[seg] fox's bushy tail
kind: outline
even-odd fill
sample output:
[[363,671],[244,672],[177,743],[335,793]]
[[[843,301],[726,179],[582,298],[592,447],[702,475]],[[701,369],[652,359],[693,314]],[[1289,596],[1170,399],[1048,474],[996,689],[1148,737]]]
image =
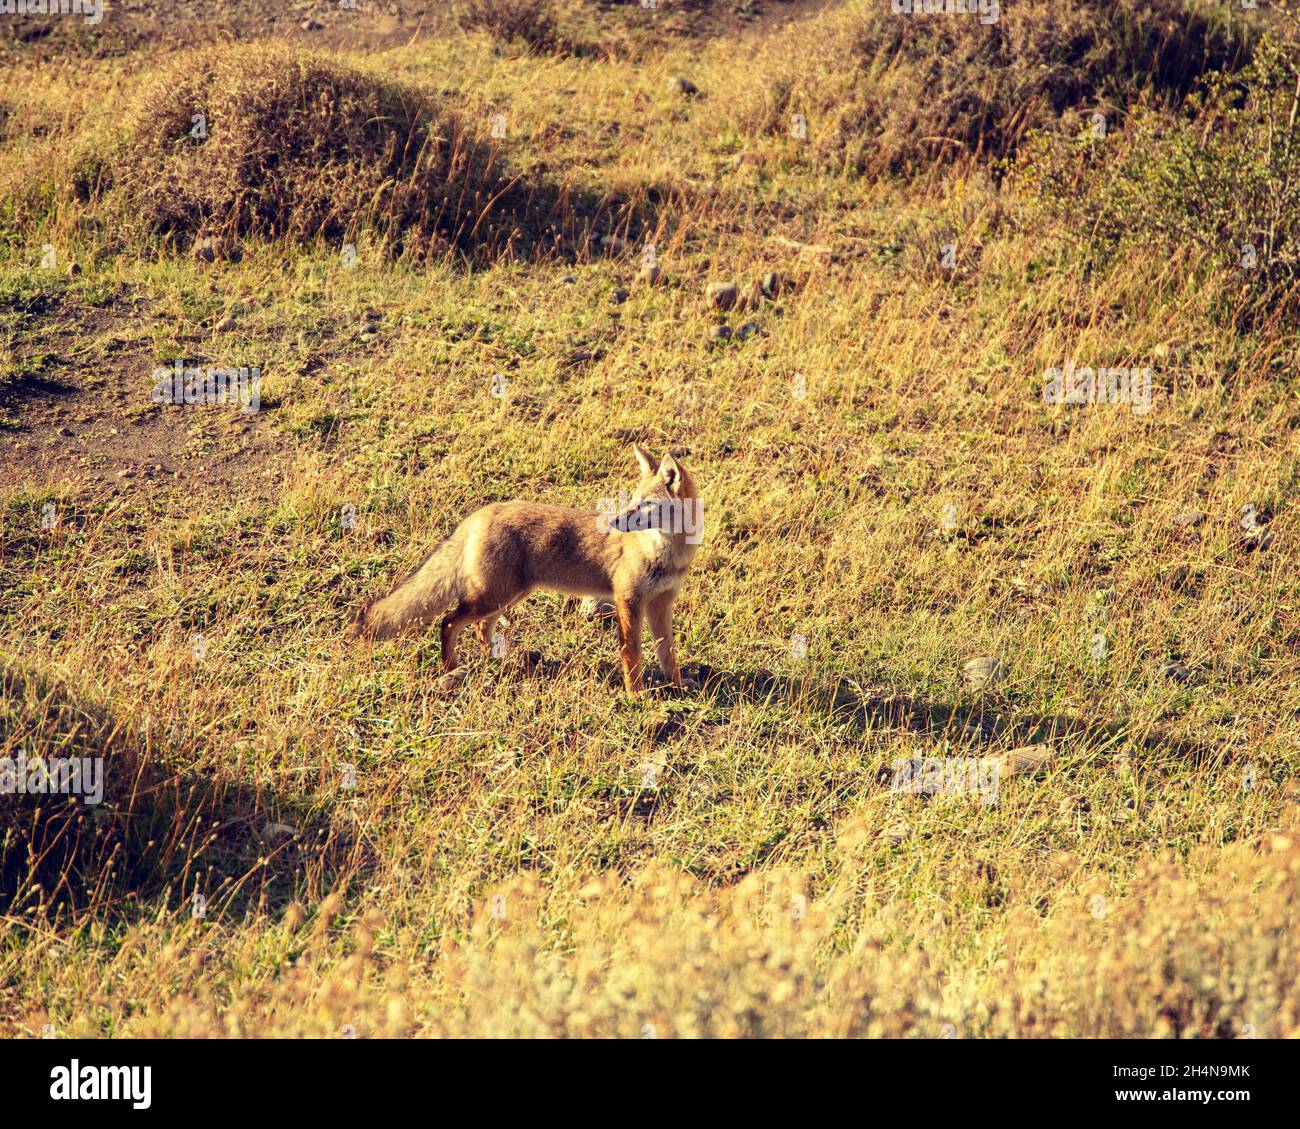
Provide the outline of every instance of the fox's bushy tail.
[[357,635],[375,640],[392,638],[414,624],[428,622],[446,609],[463,594],[463,534],[458,531],[441,544],[408,578],[386,597],[375,602],[366,609],[357,625]]

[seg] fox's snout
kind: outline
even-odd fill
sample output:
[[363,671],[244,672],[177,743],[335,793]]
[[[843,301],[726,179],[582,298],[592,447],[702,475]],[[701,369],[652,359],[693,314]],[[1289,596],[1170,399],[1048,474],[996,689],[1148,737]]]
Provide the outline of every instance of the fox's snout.
[[634,532],[655,528],[655,517],[658,511],[656,504],[650,500],[643,500],[622,513],[615,515],[608,520],[608,527],[613,530],[623,532]]

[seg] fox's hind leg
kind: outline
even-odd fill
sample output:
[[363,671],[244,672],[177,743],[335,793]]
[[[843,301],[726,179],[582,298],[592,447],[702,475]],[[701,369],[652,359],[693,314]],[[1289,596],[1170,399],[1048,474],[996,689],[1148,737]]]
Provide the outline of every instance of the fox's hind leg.
[[462,600],[441,621],[440,632],[443,672],[450,672],[458,666],[456,642],[461,631],[472,623],[477,623],[478,634],[485,646],[490,646],[492,628],[504,608],[496,606],[494,602]]
[[476,618],[469,610],[469,605],[462,601],[443,618],[440,625],[440,634],[441,656],[443,671],[448,673],[456,669],[458,662],[456,650],[456,640],[461,630]]
[[476,628],[481,645],[485,653],[491,654],[492,638],[498,620],[501,613],[499,611],[490,614],[477,622]]
[[476,626],[481,645],[486,653],[491,654],[493,635],[499,618],[531,593],[527,589],[518,593],[498,606],[494,607],[480,618]]

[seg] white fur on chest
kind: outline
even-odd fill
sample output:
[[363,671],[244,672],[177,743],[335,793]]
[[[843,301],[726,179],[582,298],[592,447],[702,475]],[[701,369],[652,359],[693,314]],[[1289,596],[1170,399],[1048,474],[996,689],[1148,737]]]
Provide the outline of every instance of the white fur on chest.
[[679,589],[696,546],[677,542],[680,540],[664,530],[655,529],[640,532],[636,535],[642,539],[651,563],[647,570],[645,579],[638,587],[640,594],[647,598]]

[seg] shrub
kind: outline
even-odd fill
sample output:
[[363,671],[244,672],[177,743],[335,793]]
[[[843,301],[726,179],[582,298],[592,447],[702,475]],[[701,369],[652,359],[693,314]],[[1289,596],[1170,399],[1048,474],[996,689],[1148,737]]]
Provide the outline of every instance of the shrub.
[[821,35],[805,55],[772,61],[776,75],[746,123],[751,130],[786,130],[790,115],[802,112],[809,121],[809,143],[817,159],[855,173],[907,175],[931,166],[998,159],[1013,153],[1031,130],[1052,125],[1071,110],[1096,108],[1112,116],[1143,95],[1176,106],[1209,70],[1237,68],[1248,55],[1248,27],[1243,21],[1185,0],[1084,0],[1064,6],[1051,0],[1027,0],[1002,6],[997,23],[983,23],[978,15],[892,11],[891,0],[874,0],[865,12],[844,20],[828,39]]
[[554,48],[558,41],[556,19],[551,5],[545,0],[465,0],[459,14],[459,21],[466,30],[484,30],[505,41],[520,40],[535,48],[546,50]]
[[396,244],[425,254],[444,245],[489,245],[513,226],[508,209],[517,202],[510,183],[498,169],[493,150],[474,139],[454,116],[441,110],[427,94],[317,57],[279,48],[234,51],[198,54],[144,92],[129,126],[125,150],[115,161],[115,178],[129,210],[154,233],[176,236],[216,230],[231,234],[337,241],[366,228]]
[[1137,116],[1125,134],[1101,136],[1086,130],[1074,138],[1039,136],[1028,148],[1018,170],[1033,203],[1061,223],[1093,269],[1136,249],[1160,245],[1166,259],[1185,248],[1200,279],[1218,283],[1223,301],[1218,307],[1228,322],[1244,329],[1266,318],[1291,318],[1300,307],[1300,51],[1280,38],[1269,36],[1260,43],[1253,62],[1240,75],[1212,77],[1205,98],[1195,100],[1186,116],[1171,118],[1149,113]]

